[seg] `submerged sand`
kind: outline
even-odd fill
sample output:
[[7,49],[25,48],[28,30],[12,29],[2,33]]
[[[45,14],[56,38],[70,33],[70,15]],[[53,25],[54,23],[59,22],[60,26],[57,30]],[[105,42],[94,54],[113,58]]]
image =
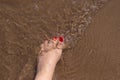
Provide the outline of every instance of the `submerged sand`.
[[[71,3],[67,0],[51,0],[37,1],[27,0],[23,1],[19,0],[0,0],[0,80],[33,80],[36,72],[36,61],[37,51],[39,46],[46,38],[45,39],[45,34],[50,37],[51,37],[59,34],[55,34],[60,31],[60,32],[64,32],[66,30],[66,26],[70,26],[69,25],[63,26],[66,25],[62,23],[68,23],[68,24],[72,22],[66,22],[63,20],[69,20],[71,19],[69,13],[68,13],[71,6]],[[57,65],[56,70],[54,76],[54,80],[119,80],[120,78],[120,23],[120,12],[119,5],[120,1],[118,0],[111,0],[103,6],[101,9],[96,12],[92,19],[92,20],[91,24],[87,26],[87,27],[82,34],[82,38],[78,39],[76,44],[74,42],[71,44],[75,44],[71,49],[65,50],[61,60],[60,61]],[[80,2],[76,4],[78,4],[83,1],[76,0],[73,1]],[[65,12],[63,12],[63,8],[66,8]],[[86,3],[84,1],[84,0],[82,4]]]

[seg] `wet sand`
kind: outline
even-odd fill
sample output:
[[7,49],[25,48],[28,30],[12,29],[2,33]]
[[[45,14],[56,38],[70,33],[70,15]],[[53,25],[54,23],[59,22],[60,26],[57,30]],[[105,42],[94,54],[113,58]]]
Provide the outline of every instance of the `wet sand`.
[[[55,0],[53,5],[52,6],[50,5],[51,1],[44,0],[43,2],[28,0],[24,1],[16,0],[9,0],[11,1],[5,0],[0,0],[0,79],[3,80],[32,80],[34,79],[36,63],[37,50],[40,44],[46,39],[44,34],[47,34],[49,36],[58,35],[55,33],[59,30],[57,29],[64,30],[65,27],[59,27],[65,24],[62,24],[64,19],[58,16],[57,14],[61,16],[65,14],[69,15],[67,12],[63,14],[62,10],[63,8],[61,7],[66,7],[67,10],[69,10],[68,6],[70,7],[71,3],[70,2],[66,0],[67,6],[64,3],[64,1],[59,1]],[[119,80],[120,78],[120,26],[120,19],[119,0],[111,0],[102,8],[98,11],[94,17],[93,16],[92,22],[85,30],[84,34],[83,34],[81,39],[77,41],[77,44],[70,51],[69,49],[65,51],[64,52],[62,59],[57,65],[56,70],[54,76],[54,80]],[[69,20],[70,16],[67,16],[65,20]],[[41,7],[40,5],[34,5],[36,4],[40,4],[45,7]],[[47,12],[48,6],[50,12]],[[52,17],[47,17],[49,16],[54,16]],[[58,12],[62,12],[60,13],[56,13]],[[54,13],[49,13],[52,12]]]

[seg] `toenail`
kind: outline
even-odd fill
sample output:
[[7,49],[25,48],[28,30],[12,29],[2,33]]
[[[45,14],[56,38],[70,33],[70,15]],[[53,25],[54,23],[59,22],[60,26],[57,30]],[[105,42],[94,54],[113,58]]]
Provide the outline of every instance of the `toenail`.
[[62,42],[64,41],[64,38],[63,37],[59,37],[59,41]]
[[57,40],[59,38],[55,36],[53,39],[53,40]]

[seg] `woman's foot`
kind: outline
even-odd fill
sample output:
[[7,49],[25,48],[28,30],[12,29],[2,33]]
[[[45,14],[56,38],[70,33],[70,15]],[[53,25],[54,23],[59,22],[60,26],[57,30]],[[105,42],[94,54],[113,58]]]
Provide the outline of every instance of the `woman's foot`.
[[38,60],[37,73],[35,80],[52,80],[52,78],[54,71],[55,67],[61,56],[63,47],[64,47],[64,42],[62,37],[57,38],[56,36],[54,39],[46,40],[42,45],[41,43],[41,48],[40,53],[38,57]]
[[39,71],[39,66],[43,66],[47,65],[45,66],[50,65],[56,65],[56,64],[59,60],[61,56],[63,47],[64,47],[64,43],[63,39],[64,41],[63,37],[58,37],[60,38],[56,37],[52,38],[54,39],[47,40],[42,44],[41,45],[41,49],[40,53],[38,57],[38,69]]

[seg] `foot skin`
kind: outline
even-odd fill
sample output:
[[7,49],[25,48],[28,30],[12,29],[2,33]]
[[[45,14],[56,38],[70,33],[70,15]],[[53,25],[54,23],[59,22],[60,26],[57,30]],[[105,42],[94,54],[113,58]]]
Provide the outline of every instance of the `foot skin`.
[[62,52],[64,45],[64,41],[60,41],[59,38],[53,38],[55,39],[46,40],[42,45],[41,43],[41,48],[40,53],[38,57],[38,64],[37,68],[38,74],[37,72],[36,80],[42,80],[40,79],[47,80],[51,80],[52,78],[55,67],[60,58],[62,54]]
[[63,47],[64,47],[64,42],[62,41],[63,42],[59,41],[59,38],[55,38],[53,39],[47,40],[42,44],[41,45],[40,56],[39,54],[38,60],[41,65],[44,64],[48,63],[52,64],[56,64],[59,60],[61,56]]

